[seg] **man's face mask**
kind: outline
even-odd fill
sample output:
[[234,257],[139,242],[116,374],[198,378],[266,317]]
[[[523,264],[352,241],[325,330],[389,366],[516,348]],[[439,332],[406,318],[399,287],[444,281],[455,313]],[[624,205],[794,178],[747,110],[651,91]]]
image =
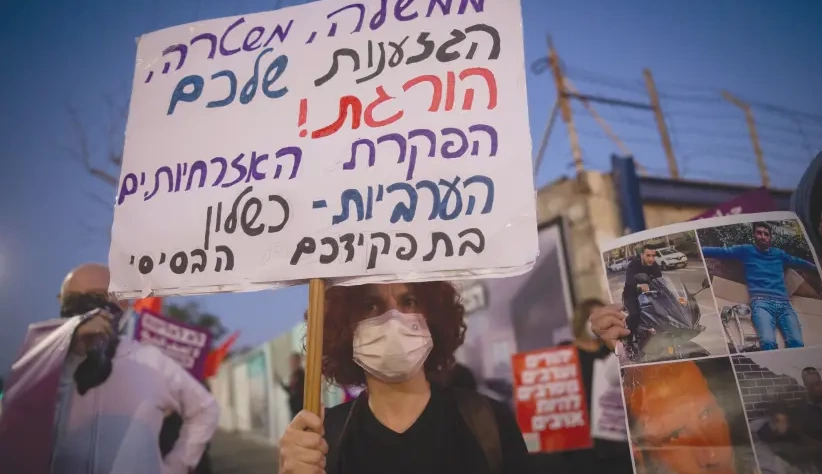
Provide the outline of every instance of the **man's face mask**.
[[120,339],[116,336],[122,314],[121,308],[109,299],[105,293],[71,293],[64,296],[61,305],[61,317],[68,318],[89,313],[96,310],[104,310],[113,316],[112,324],[115,330],[115,335],[112,339],[102,338],[94,349],[89,350],[86,358],[80,365],[74,375],[79,395],[85,394],[88,390],[101,384],[108,378],[112,370],[112,361]]
[[362,321],[358,324],[354,334],[353,347],[354,361],[375,378],[387,383],[396,383],[406,381],[423,366],[433,346],[431,335],[423,316],[419,314],[405,314],[393,309],[382,315]]

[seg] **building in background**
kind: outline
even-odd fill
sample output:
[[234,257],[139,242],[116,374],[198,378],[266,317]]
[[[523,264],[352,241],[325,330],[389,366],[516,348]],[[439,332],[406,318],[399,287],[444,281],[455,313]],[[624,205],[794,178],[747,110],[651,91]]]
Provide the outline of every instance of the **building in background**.
[[[286,380],[289,372],[289,357],[294,352],[302,353],[306,328],[304,323],[297,326],[290,331],[262,344],[243,354],[229,358],[223,362],[216,376],[210,379],[211,389],[221,408],[220,429],[248,434],[275,445],[291,420],[287,393],[276,381],[275,373]],[[323,391],[323,405],[329,407],[341,403],[344,395],[341,389],[327,384]]]

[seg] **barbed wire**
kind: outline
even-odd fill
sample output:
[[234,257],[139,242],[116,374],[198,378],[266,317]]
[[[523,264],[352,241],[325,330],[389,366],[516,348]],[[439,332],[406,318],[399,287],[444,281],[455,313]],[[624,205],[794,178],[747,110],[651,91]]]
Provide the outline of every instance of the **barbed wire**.
[[[741,179],[758,183],[761,179],[744,112],[724,98],[719,87],[657,82],[656,86],[681,174],[686,178],[721,179],[736,183]],[[822,115],[755,100],[743,99],[751,108],[767,171],[774,181],[783,186],[793,187],[816,153],[822,150]],[[633,109],[610,104],[594,103],[597,114],[610,126],[648,172],[657,175],[667,175],[668,171],[655,118],[651,110]],[[565,77],[584,95],[592,95],[650,105],[644,80],[618,77],[564,64]],[[571,100],[581,144],[596,143],[618,153],[619,149],[578,100]],[[587,168],[610,167],[603,159],[583,152],[583,158]],[[545,72],[537,66],[539,61],[531,69],[535,73]]]

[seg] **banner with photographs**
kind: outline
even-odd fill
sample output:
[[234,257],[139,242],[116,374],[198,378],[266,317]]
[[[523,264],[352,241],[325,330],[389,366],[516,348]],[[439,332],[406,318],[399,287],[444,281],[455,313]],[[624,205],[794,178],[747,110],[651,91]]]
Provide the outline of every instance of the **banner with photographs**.
[[605,246],[602,257],[612,302],[621,304],[631,333],[617,347],[629,434],[637,474],[708,472],[790,474],[819,474],[822,470],[822,289],[818,259],[796,214],[785,212],[770,212],[691,221],[622,237]]

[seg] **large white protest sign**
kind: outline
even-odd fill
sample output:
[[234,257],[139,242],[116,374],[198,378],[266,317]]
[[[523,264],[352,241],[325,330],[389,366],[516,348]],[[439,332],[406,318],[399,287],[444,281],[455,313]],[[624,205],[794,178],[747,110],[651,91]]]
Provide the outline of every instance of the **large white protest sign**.
[[538,253],[520,2],[472,0],[328,0],[272,12],[205,21],[146,34],[139,42],[122,171],[116,200],[110,257],[113,290],[124,296],[246,290],[320,278],[346,283],[512,275],[528,271]]

